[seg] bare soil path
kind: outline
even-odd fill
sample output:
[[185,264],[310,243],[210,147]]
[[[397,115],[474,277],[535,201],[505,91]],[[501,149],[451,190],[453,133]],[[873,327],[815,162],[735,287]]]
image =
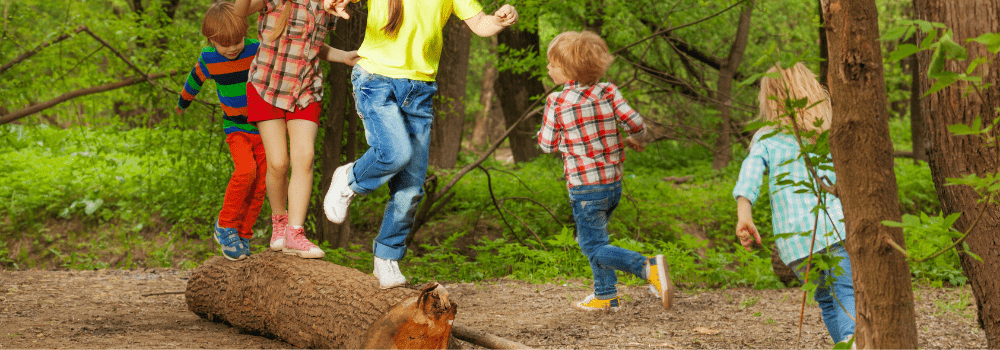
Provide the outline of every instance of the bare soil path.
[[[571,304],[591,292],[585,280],[562,284],[530,284],[517,281],[499,280],[480,283],[444,283],[459,306],[456,322],[537,348],[590,348],[667,349],[690,348],[730,349],[739,348],[832,348],[816,305],[807,305],[801,340],[796,332],[802,293],[795,289],[771,290],[734,289],[722,290],[682,290],[673,310],[665,313],[645,287],[620,287],[624,302],[621,311],[588,313],[572,309]],[[41,270],[0,270],[0,349],[27,348],[236,348],[244,349],[287,348],[292,346],[281,341],[244,333],[226,325],[201,319],[187,310],[183,294],[148,294],[184,291],[189,271],[166,269],[142,270],[51,271]],[[986,348],[985,336],[975,323],[974,301],[968,288],[948,289],[920,287],[916,292],[920,348]]]

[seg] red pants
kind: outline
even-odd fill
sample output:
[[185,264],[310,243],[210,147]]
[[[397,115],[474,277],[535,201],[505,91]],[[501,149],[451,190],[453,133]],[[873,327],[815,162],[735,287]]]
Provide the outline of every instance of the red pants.
[[219,215],[219,227],[236,228],[240,237],[250,239],[253,234],[252,227],[256,222],[266,194],[265,182],[267,166],[263,144],[260,135],[238,132],[227,135],[226,141],[230,148],[235,168],[227,188],[222,209]]

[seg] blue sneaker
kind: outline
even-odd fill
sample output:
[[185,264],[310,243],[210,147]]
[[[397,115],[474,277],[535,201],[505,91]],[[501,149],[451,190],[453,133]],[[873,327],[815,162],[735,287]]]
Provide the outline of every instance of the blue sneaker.
[[218,221],[215,224],[214,236],[215,240],[222,246],[221,249],[223,256],[230,260],[239,260],[247,257],[246,248],[244,248],[243,242],[240,238],[236,229],[232,228],[226,228],[220,227]]
[[246,238],[240,237],[240,239],[243,245],[244,250],[243,251],[244,255],[248,257],[251,255],[251,250],[250,239]]

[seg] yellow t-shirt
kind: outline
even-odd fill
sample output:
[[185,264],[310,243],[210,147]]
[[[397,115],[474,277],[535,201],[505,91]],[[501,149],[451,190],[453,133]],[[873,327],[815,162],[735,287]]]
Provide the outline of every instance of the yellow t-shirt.
[[442,31],[452,12],[461,20],[466,20],[483,11],[481,5],[475,0],[402,0],[403,8],[403,17],[399,32],[395,38],[386,36],[382,29],[388,21],[388,1],[384,0],[368,1],[368,14],[365,38],[357,53],[363,58],[357,63],[368,72],[394,78],[404,78],[425,81],[434,81],[437,73],[443,42]]

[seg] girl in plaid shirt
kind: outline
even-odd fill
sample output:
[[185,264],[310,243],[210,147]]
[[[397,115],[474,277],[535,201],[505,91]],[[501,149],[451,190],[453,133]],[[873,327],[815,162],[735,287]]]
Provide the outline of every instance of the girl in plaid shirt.
[[246,86],[248,113],[248,121],[255,124],[259,130],[267,160],[266,190],[272,213],[272,231],[270,249],[305,258],[323,258],[324,252],[306,238],[303,226],[306,216],[313,183],[313,170],[314,144],[318,129],[323,78],[320,64],[321,60],[352,65],[359,59],[356,52],[345,52],[324,44],[325,37],[337,20],[325,11],[321,3],[310,0],[236,0],[237,13],[246,16],[258,11],[258,34],[262,39],[255,60],[249,69],[249,81]]
[[[812,211],[819,203],[818,198],[810,192],[795,192],[806,187],[791,185],[778,185],[779,180],[789,180],[794,182],[815,181],[810,174],[802,157],[798,141],[789,129],[789,114],[784,109],[784,101],[789,98],[795,99],[808,98],[808,109],[796,111],[798,117],[795,121],[800,130],[824,131],[829,129],[832,111],[829,94],[817,81],[814,74],[800,62],[787,69],[772,67],[767,73],[777,73],[781,78],[762,77],[759,98],[761,119],[778,123],[778,127],[761,128],[754,136],[748,157],[743,161],[739,178],[732,193],[738,204],[738,219],[736,233],[742,245],[749,251],[755,242],[760,245],[761,239],[752,219],[751,204],[758,198],[763,177],[767,173],[772,206],[772,222],[775,235],[781,235],[775,242],[782,261],[793,268],[799,279],[807,271],[806,260],[813,253],[828,254],[842,258],[838,265],[822,271],[819,278],[809,278],[819,285],[815,292],[815,299],[821,308],[824,321],[834,342],[848,341],[853,335],[855,326],[854,317],[855,305],[850,260],[842,245],[845,235],[841,202],[837,197],[828,194],[824,200],[828,211],[820,212],[818,223]],[[836,181],[834,171],[817,168],[817,175]],[[836,269],[842,269],[843,273],[836,275]],[[823,282],[828,280],[833,282],[828,285]]]
[[[551,41],[548,48],[548,72],[555,84],[563,85],[563,90],[548,96],[541,129],[538,134],[539,144],[543,152],[550,153],[558,149],[563,155],[569,195],[575,221],[578,244],[590,262],[594,280],[594,293],[575,305],[580,309],[589,311],[602,310],[616,310],[620,307],[616,288],[617,278],[614,270],[620,270],[648,280],[665,308],[671,308],[674,290],[663,254],[648,258],[638,253],[609,244],[608,221],[620,199],[625,144],[638,151],[643,151],[646,132],[641,116],[628,105],[615,85],[599,82],[613,59],[604,40],[591,31],[575,32],[561,33]],[[618,134],[619,124],[631,135],[622,141]]]

